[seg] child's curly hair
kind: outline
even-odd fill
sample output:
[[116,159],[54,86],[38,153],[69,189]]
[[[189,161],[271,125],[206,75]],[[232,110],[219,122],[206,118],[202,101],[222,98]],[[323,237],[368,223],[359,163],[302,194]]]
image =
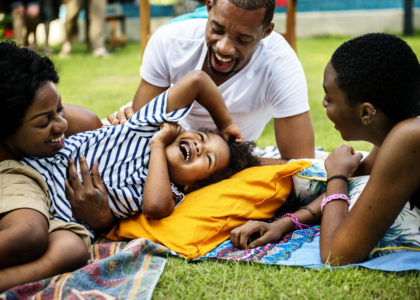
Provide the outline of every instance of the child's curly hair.
[[196,182],[186,193],[189,193],[198,189],[217,182],[221,181],[230,177],[236,173],[247,168],[260,165],[260,161],[258,157],[254,154],[255,143],[247,141],[239,144],[231,141],[227,141],[221,133],[217,130],[205,128],[199,128],[198,131],[217,134],[223,138],[226,142],[229,148],[230,152],[229,158],[229,162],[228,166],[224,169],[216,172],[209,177],[205,179]]

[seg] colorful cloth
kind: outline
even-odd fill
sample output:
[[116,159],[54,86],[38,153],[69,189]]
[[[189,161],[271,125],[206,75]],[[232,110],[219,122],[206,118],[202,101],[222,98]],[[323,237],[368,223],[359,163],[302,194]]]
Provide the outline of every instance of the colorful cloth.
[[378,270],[387,271],[397,271],[420,270],[420,251],[405,250],[403,249],[377,257],[373,258],[361,263],[338,267],[332,267],[322,264],[320,257],[319,236],[315,237],[311,236],[319,226],[315,226],[310,230],[304,230],[308,233],[299,230],[285,236],[280,242],[266,245],[252,249],[244,250],[236,249],[230,241],[228,240],[221,244],[216,248],[197,260],[216,259],[243,261],[247,261],[270,265],[297,266],[318,269],[325,268],[346,268],[361,267]]
[[167,248],[144,239],[137,239],[129,242],[104,242],[95,244],[91,247],[89,264],[73,272],[59,275],[40,281],[19,286],[11,289],[0,295],[0,299],[26,299],[30,298],[45,299],[151,299],[153,291],[164,268],[166,261],[166,257],[169,252]]
[[[250,261],[264,264],[300,266],[312,268],[330,267],[322,264],[320,257],[319,237],[312,237],[320,226],[316,226],[304,231],[298,230],[284,237],[280,242],[246,250],[236,249],[229,239],[199,259],[221,259]],[[366,268],[390,271],[420,270],[420,210],[416,208],[410,209],[409,203],[407,203],[387,232],[370,253],[368,260],[362,263],[349,265],[344,267],[362,266]],[[309,199],[313,199],[325,191],[326,185],[326,174],[323,160],[310,159],[312,165],[298,172],[293,175],[293,196],[303,203]],[[348,192],[351,203],[349,210],[353,207],[368,181],[369,176],[361,176],[349,179]],[[270,157],[275,156],[275,147],[261,149]]]

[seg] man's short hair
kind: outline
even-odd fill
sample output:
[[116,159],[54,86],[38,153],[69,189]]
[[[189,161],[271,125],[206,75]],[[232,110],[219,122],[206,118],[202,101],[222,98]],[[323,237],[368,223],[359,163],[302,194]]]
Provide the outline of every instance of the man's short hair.
[[[254,10],[262,8],[265,8],[265,13],[262,24],[265,29],[271,22],[273,18],[275,6],[275,0],[227,0],[236,6],[243,9],[248,10]],[[213,0],[213,4],[215,5],[217,1],[218,0]]]

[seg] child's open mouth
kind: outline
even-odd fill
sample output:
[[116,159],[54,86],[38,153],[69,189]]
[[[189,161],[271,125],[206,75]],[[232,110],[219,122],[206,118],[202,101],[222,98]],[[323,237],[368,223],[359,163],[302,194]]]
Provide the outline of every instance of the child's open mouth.
[[188,143],[184,142],[181,141],[179,145],[180,150],[183,156],[185,161],[188,162],[190,161],[191,157],[191,152],[190,145]]

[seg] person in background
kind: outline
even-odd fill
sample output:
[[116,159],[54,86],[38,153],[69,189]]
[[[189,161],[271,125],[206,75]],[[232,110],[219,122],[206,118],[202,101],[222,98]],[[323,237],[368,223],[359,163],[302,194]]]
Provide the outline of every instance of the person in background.
[[81,10],[85,7],[87,8],[89,23],[88,31],[89,41],[89,45],[94,57],[107,57],[109,54],[105,47],[105,16],[107,0],[65,0],[65,4],[67,8],[65,27],[66,37],[59,54],[61,57],[65,57],[71,54],[72,44],[77,38],[78,27],[77,22],[78,16]]
[[40,0],[40,7],[39,22],[44,24],[45,26],[45,36],[44,53],[47,55],[52,54],[52,51],[49,45],[49,41],[50,25],[51,22],[58,18],[59,14],[59,9],[61,4],[61,0]]
[[[18,1],[12,1],[11,5],[13,21],[13,26],[14,36],[16,41],[19,46],[23,47],[27,47],[35,52],[37,50],[36,35],[36,28],[38,23],[39,9],[39,1],[33,0],[20,0]],[[29,44],[29,38],[30,34],[33,34],[33,42]]]

